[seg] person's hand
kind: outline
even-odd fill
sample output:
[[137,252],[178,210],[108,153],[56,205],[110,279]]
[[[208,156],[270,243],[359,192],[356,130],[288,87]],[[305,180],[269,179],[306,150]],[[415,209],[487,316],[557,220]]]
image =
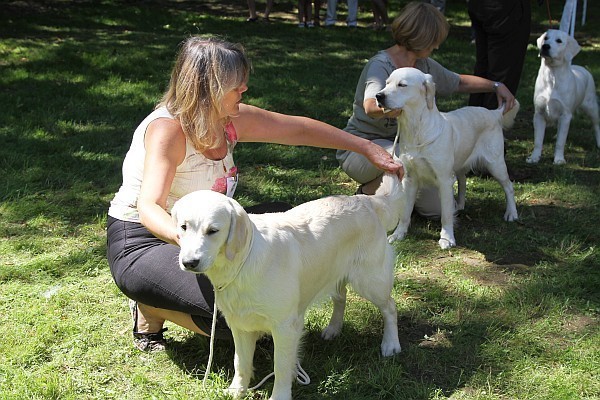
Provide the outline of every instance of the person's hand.
[[515,106],[516,102],[514,95],[510,91],[503,83],[497,89],[496,93],[499,107],[497,108],[501,108],[504,103],[505,106],[503,113],[505,113],[511,110]]
[[397,175],[400,180],[402,180],[404,173],[404,167],[400,160],[395,160],[390,153],[389,153],[382,147],[369,141],[370,144],[367,149],[367,153],[365,155],[373,165],[382,170],[389,173],[393,173]]

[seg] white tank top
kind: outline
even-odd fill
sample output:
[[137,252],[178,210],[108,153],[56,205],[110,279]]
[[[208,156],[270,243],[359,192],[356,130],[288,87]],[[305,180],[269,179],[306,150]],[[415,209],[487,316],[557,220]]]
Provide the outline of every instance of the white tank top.
[[[167,200],[167,213],[171,210],[175,202],[186,194],[198,190],[204,189],[213,190],[231,196],[235,187],[231,182],[237,182],[237,169],[234,163],[232,153],[237,141],[237,135],[234,127],[231,123],[226,126],[227,154],[222,160],[212,160],[197,152],[191,143],[186,140],[186,153],[184,161],[177,167],[174,179]],[[120,220],[134,222],[140,222],[137,208],[137,201],[139,196],[143,174],[145,153],[144,137],[148,126],[151,122],[159,118],[174,118],[164,106],[157,109],[147,116],[135,130],[130,148],[126,155],[122,168],[123,180],[122,185],[110,204],[108,215]],[[228,189],[228,179],[230,184]]]

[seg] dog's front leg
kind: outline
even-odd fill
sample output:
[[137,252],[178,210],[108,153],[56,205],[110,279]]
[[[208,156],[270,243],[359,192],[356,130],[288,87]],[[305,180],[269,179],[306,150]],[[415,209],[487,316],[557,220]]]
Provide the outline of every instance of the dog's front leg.
[[275,380],[272,394],[269,400],[292,400],[292,383],[297,374],[296,366],[298,358],[298,348],[303,328],[304,320],[302,315],[292,317],[273,330],[272,333],[274,345],[274,366]]
[[534,148],[531,155],[526,160],[527,163],[538,163],[541,157],[542,152],[543,148],[543,144],[546,127],[546,120],[544,116],[541,112],[536,111],[534,115],[533,121],[534,129]]
[[572,117],[572,114],[566,112],[560,116],[557,126],[557,137],[554,155],[554,164],[560,165],[566,163],[564,156],[564,150]]
[[417,183],[412,177],[405,176],[402,182],[403,189],[405,197],[405,201],[403,202],[398,225],[392,234],[388,236],[388,241],[390,244],[397,240],[402,240],[406,235],[410,222],[411,216],[416,198],[417,192]]
[[440,237],[439,244],[442,249],[447,249],[456,246],[453,229],[454,215],[455,211],[453,187],[453,179],[450,177],[446,177],[439,180],[439,186],[441,205],[441,221],[442,227]]
[[346,301],[347,290],[345,285],[340,285],[338,292],[332,297],[333,305],[333,310],[331,318],[329,323],[327,327],[323,330],[321,334],[322,338],[326,340],[330,340],[336,337],[340,334],[342,328],[344,316]]
[[256,342],[260,334],[256,332],[248,332],[235,329],[232,326],[232,333],[235,347],[234,364],[234,377],[231,384],[227,390],[227,392],[235,398],[241,398],[246,392],[253,374],[253,359],[255,350]]

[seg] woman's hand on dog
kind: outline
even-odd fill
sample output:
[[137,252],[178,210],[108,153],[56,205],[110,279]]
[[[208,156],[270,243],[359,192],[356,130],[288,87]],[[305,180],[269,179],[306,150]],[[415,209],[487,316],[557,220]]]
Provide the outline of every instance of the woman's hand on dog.
[[404,174],[404,167],[400,160],[393,158],[391,154],[382,147],[374,143],[370,142],[370,144],[367,148],[364,154],[376,167],[386,172],[396,174],[401,181]]

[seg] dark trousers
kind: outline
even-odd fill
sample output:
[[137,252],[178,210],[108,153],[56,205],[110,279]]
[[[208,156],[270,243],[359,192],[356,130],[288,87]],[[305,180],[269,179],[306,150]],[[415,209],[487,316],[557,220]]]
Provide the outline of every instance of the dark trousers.
[[[468,6],[476,43],[476,62],[474,68],[474,75],[501,82],[516,96],[523,68],[531,27],[531,11],[530,0],[470,0]],[[485,107],[489,109],[494,109],[498,107],[497,100],[495,93],[475,93],[470,96],[469,105]]]

